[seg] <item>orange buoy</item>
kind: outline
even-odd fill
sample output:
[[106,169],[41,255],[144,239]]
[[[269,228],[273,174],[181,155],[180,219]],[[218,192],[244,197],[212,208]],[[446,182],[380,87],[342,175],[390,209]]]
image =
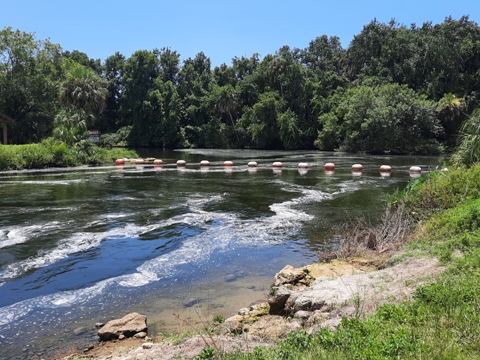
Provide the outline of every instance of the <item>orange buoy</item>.
[[153,161],[154,165],[162,165],[163,163],[164,162],[160,159],[156,159]]
[[304,162],[298,164],[298,168],[308,168],[309,166],[309,164],[307,163],[302,163]]
[[186,166],[186,161],[184,160],[179,160],[176,162],[177,166]]
[[283,164],[280,162],[275,162],[271,165],[274,167],[278,167],[277,168],[283,167]]
[[330,175],[334,175],[335,171],[333,170],[325,170],[325,175],[332,176]]
[[200,166],[209,166],[210,164],[208,160],[203,160],[200,162]]
[[382,165],[380,168],[380,172],[391,172],[392,169],[391,166],[387,165]]
[[224,166],[233,166],[233,162],[231,161],[224,161]]
[[328,170],[334,170],[335,168],[335,164],[333,163],[326,163],[324,166],[325,169]]
[[256,167],[258,166],[257,162],[253,161],[249,161],[247,165],[250,167]]
[[362,171],[363,167],[361,164],[353,164],[352,167],[352,171],[356,172],[361,171]]
[[421,167],[417,166],[413,166],[411,167],[410,167],[409,171],[412,172],[416,172],[421,173],[422,171]]
[[136,159],[135,162],[135,164],[139,165],[143,165],[145,161],[142,159]]
[[123,159],[116,159],[115,163],[118,165],[122,165],[125,164],[125,160]]

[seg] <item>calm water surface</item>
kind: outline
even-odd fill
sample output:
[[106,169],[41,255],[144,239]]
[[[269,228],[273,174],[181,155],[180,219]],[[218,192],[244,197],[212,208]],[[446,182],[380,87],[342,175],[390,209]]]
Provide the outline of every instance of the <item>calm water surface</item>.
[[[363,215],[375,220],[381,212],[387,193],[405,185],[410,178],[408,167],[419,164],[427,172],[439,165],[441,159],[428,157],[374,157],[316,152],[282,152],[219,150],[168,151],[141,154],[164,159],[163,167],[129,165],[0,173],[0,359],[42,358],[61,348],[97,341],[94,324],[122,316],[132,310],[147,314],[150,332],[183,331],[181,319],[194,323],[219,315],[230,316],[253,301],[266,298],[274,274],[287,264],[299,266],[316,260],[316,253],[335,244],[334,227],[351,218]],[[354,176],[349,168],[354,163],[362,163],[365,169],[360,176]],[[381,176],[378,170],[383,163],[393,166],[392,176]],[[330,161],[337,165],[334,174],[325,174],[323,164]],[[274,170],[271,165],[274,160],[284,163],[283,170]],[[297,169],[298,162],[309,162],[308,172]],[[187,168],[176,168],[176,159],[186,159]],[[258,169],[250,169],[245,165],[251,160],[259,162]],[[210,167],[200,169],[199,162],[204,159],[210,160]],[[223,160],[233,160],[233,168],[224,168]]]

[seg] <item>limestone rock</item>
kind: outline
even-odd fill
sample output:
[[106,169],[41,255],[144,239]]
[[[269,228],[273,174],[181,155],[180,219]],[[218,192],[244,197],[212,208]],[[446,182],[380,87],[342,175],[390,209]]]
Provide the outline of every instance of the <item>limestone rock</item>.
[[140,338],[138,339],[145,338],[147,337],[147,333],[145,332],[140,332],[136,334],[132,337],[136,338]]
[[292,292],[292,291],[287,288],[284,286],[280,286],[277,290],[276,294],[267,299],[270,306],[269,314],[273,315],[279,315],[284,313],[285,311],[285,305]]
[[291,332],[301,329],[302,325],[297,319],[288,320],[280,316],[267,315],[260,318],[255,322],[244,325],[244,331],[251,335],[260,337],[266,339],[273,339],[282,337],[286,335]]
[[147,331],[147,320],[146,316],[134,312],[127,315],[120,319],[109,321],[106,325],[99,329],[97,333],[102,341],[107,341],[117,339],[122,335],[125,337],[131,337],[138,333]]
[[282,270],[275,275],[274,281],[274,285],[278,287],[279,286],[287,284],[295,284],[299,282],[303,279],[308,275],[308,271],[304,268],[295,268],[290,265],[286,265]]
[[299,310],[301,311],[297,311],[294,315],[294,319],[298,319],[303,322],[304,322],[308,319],[309,319],[312,314],[313,313],[309,311]]

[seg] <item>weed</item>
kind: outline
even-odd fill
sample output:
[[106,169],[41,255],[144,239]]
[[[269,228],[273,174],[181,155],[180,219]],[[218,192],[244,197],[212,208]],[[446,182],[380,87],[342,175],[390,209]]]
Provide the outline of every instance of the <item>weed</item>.
[[214,324],[220,324],[225,322],[225,320],[224,316],[220,315],[215,315],[217,316],[214,316],[213,320]]

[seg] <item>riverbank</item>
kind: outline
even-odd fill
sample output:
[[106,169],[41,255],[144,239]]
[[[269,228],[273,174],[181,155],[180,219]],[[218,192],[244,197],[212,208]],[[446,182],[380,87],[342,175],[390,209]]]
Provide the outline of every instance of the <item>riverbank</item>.
[[[85,351],[75,351],[58,359],[90,358],[116,360],[139,359],[189,359],[199,355],[206,348],[215,349],[216,353],[252,352],[256,347],[265,346],[270,347],[293,332],[304,331],[311,334],[325,327],[333,329],[340,325],[342,318],[363,319],[384,304],[395,304],[412,300],[412,295],[418,287],[432,282],[446,269],[434,258],[419,258],[409,257],[396,263],[405,253],[396,252],[387,257],[383,254],[368,258],[353,258],[345,260],[334,260],[328,263],[318,263],[299,268],[295,268],[288,265],[274,276],[274,290],[268,299],[264,299],[239,310],[238,314],[231,317],[221,324],[207,324],[211,327],[209,333],[202,329],[194,331],[187,337],[159,336],[145,340],[133,339],[102,343]],[[384,267],[388,264],[396,264],[389,267]]]
[[65,144],[46,140],[41,143],[36,144],[18,145],[0,145],[0,171],[11,170],[34,169],[41,169],[51,167],[68,167],[84,165],[113,164],[117,158],[138,158],[137,153],[133,150],[122,148],[117,148],[107,149],[91,145],[87,148],[81,149],[73,147],[69,147]]

